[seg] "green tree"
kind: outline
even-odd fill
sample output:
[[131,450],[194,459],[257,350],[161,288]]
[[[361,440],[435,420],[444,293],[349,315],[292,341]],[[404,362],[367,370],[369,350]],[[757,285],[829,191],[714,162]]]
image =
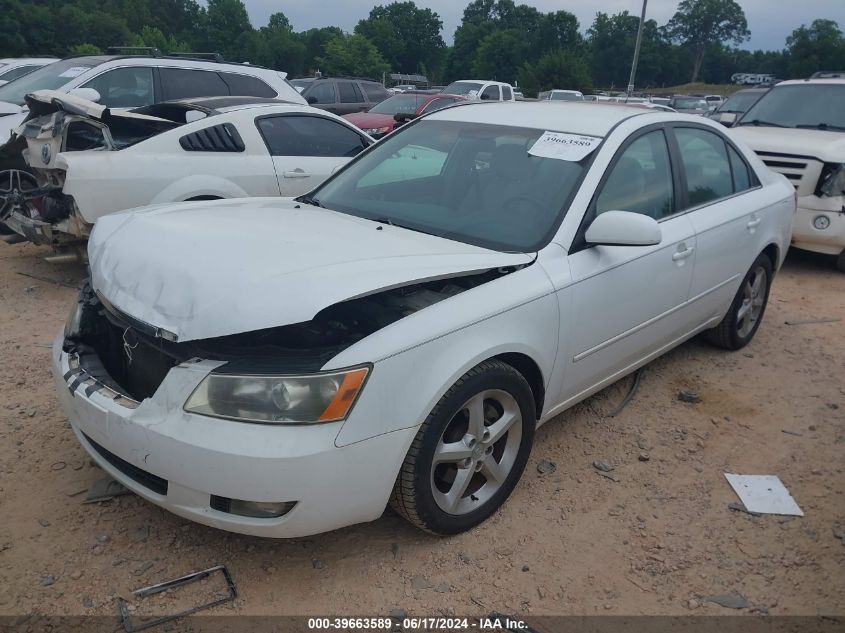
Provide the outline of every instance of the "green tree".
[[[570,51],[557,50],[545,54],[531,67],[530,72],[533,76],[537,90],[564,89],[573,89],[588,93],[594,91],[588,62],[583,55]],[[527,74],[524,79],[531,79]]]
[[788,58],[787,69],[788,76],[798,78],[807,77],[818,70],[840,70],[845,69],[845,38],[836,21],[825,19],[816,19],[809,26],[803,25],[793,31],[786,41]]
[[740,5],[734,0],[682,0],[676,12],[665,28],[668,36],[691,47],[694,54],[693,68],[691,82],[697,82],[708,45],[721,42],[732,42],[738,45],[749,37],[746,17]]
[[325,54],[321,57],[317,58],[316,62],[324,73],[333,74],[371,77],[375,79],[380,79],[383,73],[391,69],[376,47],[364,35],[354,34],[352,35],[341,35],[330,40],[325,46]]
[[393,69],[399,72],[412,73],[419,71],[422,67],[433,68],[441,64],[445,51],[445,44],[441,35],[442,22],[437,13],[428,8],[420,9],[412,0],[374,7],[367,18],[360,21],[355,28],[355,33],[365,36],[375,45]]
[[[630,66],[633,56],[639,23],[639,18],[626,11],[612,15],[599,12],[586,34],[590,52],[592,78],[597,85],[606,88],[626,86],[629,78]],[[648,86],[658,85],[672,79],[666,76],[665,70],[671,67],[668,63],[671,56],[671,45],[661,35],[657,23],[653,20],[647,20],[644,26],[642,44],[635,83],[639,85]]]
[[130,37],[126,44],[131,46],[148,47],[153,47],[157,48],[165,54],[175,52],[186,52],[191,50],[190,45],[186,42],[178,41],[174,35],[166,36],[158,27],[144,26],[141,30],[141,32]]
[[315,28],[299,33],[298,38],[305,48],[304,69],[306,73],[310,74],[319,69],[317,59],[324,55],[326,44],[334,38],[343,36],[343,31],[337,27],[324,27],[319,29]]
[[83,43],[72,46],[68,51],[68,56],[96,55],[100,55],[103,51],[96,46],[87,43]]
[[472,74],[478,77],[494,79],[511,83],[518,78],[520,66],[524,59],[527,46],[525,39],[519,31],[513,30],[496,30],[483,38],[477,50],[472,67]]
[[201,43],[208,52],[219,51],[228,59],[237,60],[242,60],[253,31],[246,8],[241,0],[208,0],[207,10],[201,14],[201,24],[202,34]]

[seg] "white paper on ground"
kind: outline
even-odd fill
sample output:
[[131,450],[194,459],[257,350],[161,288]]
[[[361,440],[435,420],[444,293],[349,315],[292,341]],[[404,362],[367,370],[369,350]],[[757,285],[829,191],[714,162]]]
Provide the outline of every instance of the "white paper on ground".
[[804,516],[804,514],[786,488],[776,475],[741,475],[725,473],[726,478],[746,508],[750,512],[765,514]]
[[577,162],[581,160],[596,148],[602,139],[597,137],[574,134],[545,131],[529,150],[529,154],[535,156]]

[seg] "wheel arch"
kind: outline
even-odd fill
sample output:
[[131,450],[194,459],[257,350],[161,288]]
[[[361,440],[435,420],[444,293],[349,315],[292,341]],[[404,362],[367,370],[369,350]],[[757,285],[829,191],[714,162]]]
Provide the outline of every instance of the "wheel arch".
[[775,242],[771,242],[762,250],[762,254],[766,255],[769,259],[772,264],[773,271],[776,272],[780,266],[780,250],[779,246]]
[[506,352],[492,357],[486,360],[496,359],[508,364],[521,374],[527,381],[534,397],[535,407],[535,416],[539,419],[543,410],[546,392],[544,377],[540,368],[536,361],[527,354],[519,352]]

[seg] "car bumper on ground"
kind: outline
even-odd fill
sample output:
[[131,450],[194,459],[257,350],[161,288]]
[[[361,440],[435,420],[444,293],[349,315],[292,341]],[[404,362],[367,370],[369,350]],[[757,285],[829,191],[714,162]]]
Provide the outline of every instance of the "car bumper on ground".
[[819,198],[815,196],[799,199],[793,230],[792,246],[805,250],[813,251],[837,256],[845,247],[845,209],[842,197]]
[[[118,396],[79,368],[72,356],[63,351],[61,334],[52,345],[53,373],[60,402],[80,443],[97,463],[113,477],[140,496],[180,516],[217,528],[253,535],[271,537],[300,537],[378,518],[384,510],[400,464],[416,428],[392,432],[339,448],[334,443],[342,423],[279,427],[228,421],[186,413],[182,406],[188,394],[211,368],[202,361],[173,368],[154,396],[138,404]],[[266,518],[243,516],[219,509],[221,499],[267,502],[296,502],[284,516]]]

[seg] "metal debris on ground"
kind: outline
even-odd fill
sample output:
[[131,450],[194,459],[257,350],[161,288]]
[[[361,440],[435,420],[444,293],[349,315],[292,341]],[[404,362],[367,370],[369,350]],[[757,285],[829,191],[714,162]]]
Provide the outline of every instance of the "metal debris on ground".
[[728,593],[713,595],[702,598],[702,601],[714,603],[726,608],[735,609],[743,609],[748,607],[748,602],[745,596],[736,591],[732,591]]
[[842,318],[836,317],[830,318],[820,318],[816,319],[796,320],[789,320],[785,321],[785,325],[799,325],[810,324],[833,323],[842,321]]
[[608,417],[615,417],[621,413],[624,408],[628,405],[635,395],[639,387],[643,370],[641,367],[634,374],[634,380],[627,394],[620,404],[612,411],[608,415]]
[[105,476],[92,484],[88,490],[84,504],[92,503],[109,500],[119,496],[130,494],[132,492],[110,476]]
[[699,394],[695,391],[691,390],[683,390],[678,393],[677,399],[685,403],[695,404],[701,402],[701,398]]
[[536,468],[539,474],[548,474],[553,473],[556,469],[556,464],[548,459],[541,459],[537,464]]
[[804,514],[787,489],[777,476],[767,475],[741,475],[725,473],[726,479],[742,502],[746,510],[752,513],[803,516]]
[[128,633],[148,629],[224,603],[234,601],[237,597],[237,591],[231,575],[225,565],[216,565],[208,569],[188,574],[179,578],[145,587],[132,591],[133,595],[142,598],[172,590],[194,582],[204,580],[216,572],[221,572],[225,581],[228,595],[212,601],[185,610],[175,614],[136,623],[132,622],[127,602],[118,597],[118,607],[123,628]]
[[757,517],[762,516],[759,512],[752,512],[745,508],[741,503],[737,502],[729,502],[728,507],[731,511],[741,512]]

